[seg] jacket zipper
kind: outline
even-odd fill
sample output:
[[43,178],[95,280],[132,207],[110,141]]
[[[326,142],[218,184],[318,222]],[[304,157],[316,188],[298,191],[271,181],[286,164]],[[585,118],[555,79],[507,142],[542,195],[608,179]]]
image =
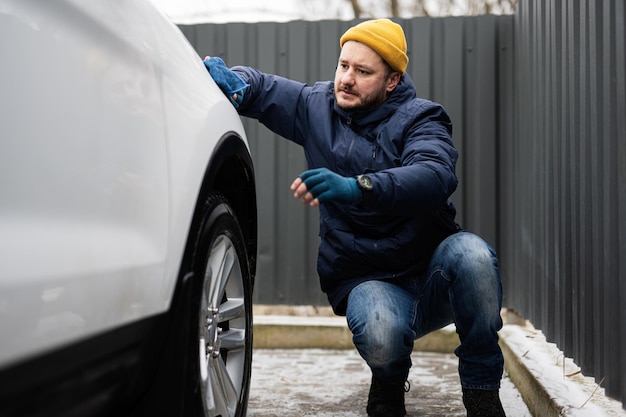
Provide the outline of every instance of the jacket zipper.
[[[378,145],[374,145],[372,149],[372,159],[376,160]],[[348,152],[348,156],[350,156],[355,139],[353,138],[349,147]],[[347,118],[346,122],[348,126],[350,126],[352,122],[352,118]]]

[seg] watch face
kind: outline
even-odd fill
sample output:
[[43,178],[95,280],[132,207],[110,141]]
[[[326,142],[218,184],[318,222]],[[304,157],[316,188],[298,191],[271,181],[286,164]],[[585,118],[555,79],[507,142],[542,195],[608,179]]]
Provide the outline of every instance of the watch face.
[[360,175],[358,178],[359,185],[365,190],[370,191],[373,189],[373,186],[371,178],[365,175]]

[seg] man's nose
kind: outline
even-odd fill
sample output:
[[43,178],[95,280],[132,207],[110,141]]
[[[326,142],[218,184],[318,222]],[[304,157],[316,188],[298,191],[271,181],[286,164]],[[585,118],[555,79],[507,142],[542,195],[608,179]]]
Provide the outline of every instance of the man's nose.
[[347,69],[349,70],[345,71],[341,78],[341,80],[342,84],[346,85],[350,85],[354,83],[354,70],[352,69]]

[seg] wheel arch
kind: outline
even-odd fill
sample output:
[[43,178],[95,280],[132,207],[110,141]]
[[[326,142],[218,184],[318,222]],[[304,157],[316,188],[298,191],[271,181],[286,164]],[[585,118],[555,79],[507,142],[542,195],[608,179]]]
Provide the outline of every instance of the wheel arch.
[[226,197],[238,220],[244,236],[246,249],[248,254],[248,265],[253,282],[256,275],[257,233],[258,220],[254,165],[248,148],[242,138],[236,132],[227,132],[218,142],[209,160],[198,196],[194,213],[191,231],[200,220],[199,215],[206,199],[211,193],[218,192]]

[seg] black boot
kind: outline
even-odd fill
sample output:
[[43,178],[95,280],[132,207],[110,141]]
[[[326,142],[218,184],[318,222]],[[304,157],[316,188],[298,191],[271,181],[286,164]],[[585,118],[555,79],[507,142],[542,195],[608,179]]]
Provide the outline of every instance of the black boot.
[[373,377],[370,388],[367,407],[367,413],[369,417],[402,417],[406,415],[404,395],[407,390],[403,384],[399,385],[387,384]]
[[463,389],[463,402],[467,410],[467,417],[506,417],[499,396],[499,391],[497,390],[492,391],[484,390]]

